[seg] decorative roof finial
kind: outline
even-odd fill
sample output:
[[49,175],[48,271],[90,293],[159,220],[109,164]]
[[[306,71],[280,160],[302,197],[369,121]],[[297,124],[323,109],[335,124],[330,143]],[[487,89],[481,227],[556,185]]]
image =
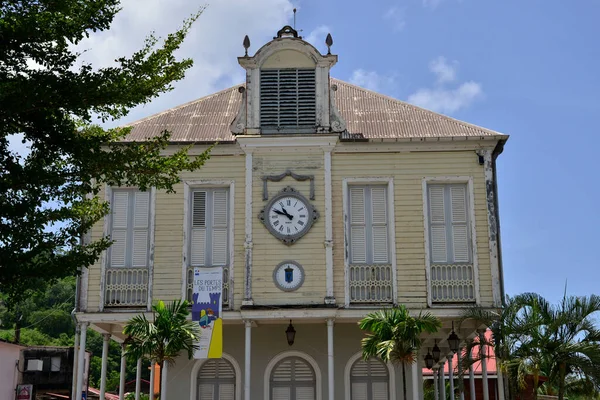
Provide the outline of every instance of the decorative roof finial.
[[293,28],[295,31],[296,27],[296,14],[297,10],[295,7],[293,10]]
[[245,55],[247,58],[248,54],[248,49],[250,46],[250,40],[248,36],[249,35],[245,35],[243,42],[243,46],[245,50]]
[[332,37],[330,33],[329,32],[326,38],[325,42],[328,48],[328,53],[326,54],[330,55],[331,53],[330,47],[333,45],[333,41]]

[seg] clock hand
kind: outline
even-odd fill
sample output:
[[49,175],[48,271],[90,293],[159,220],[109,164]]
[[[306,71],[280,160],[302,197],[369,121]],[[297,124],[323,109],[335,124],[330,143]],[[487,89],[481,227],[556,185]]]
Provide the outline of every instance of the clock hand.
[[285,209],[286,208],[282,207],[283,214],[287,216],[290,219],[288,220],[292,220],[293,218],[293,216],[288,213]]
[[282,215],[286,215],[285,213],[276,209],[273,209],[273,211],[277,214]]

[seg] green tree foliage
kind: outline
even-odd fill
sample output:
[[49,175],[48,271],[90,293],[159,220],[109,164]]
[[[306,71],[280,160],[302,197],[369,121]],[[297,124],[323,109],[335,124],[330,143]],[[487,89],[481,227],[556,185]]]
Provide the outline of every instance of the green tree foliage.
[[0,295],[0,328],[14,328],[19,318],[20,320],[20,326],[24,328],[31,327],[44,334],[54,338],[59,338],[61,333],[73,334],[75,327],[72,319],[70,313],[73,308],[75,293],[75,277],[69,277],[58,281],[54,284],[42,290],[34,292],[29,296],[9,309],[6,305],[6,295]]
[[[14,341],[15,337],[14,329],[16,321],[16,315],[21,314],[21,344],[31,346],[73,346],[75,330],[69,311],[73,309],[75,292],[75,277],[69,277],[60,280],[56,283],[47,287],[44,291],[36,292],[30,297],[8,309],[0,303],[0,338],[9,341]],[[89,381],[91,386],[99,389],[103,336],[92,329],[87,330],[86,350],[91,352]],[[121,353],[121,347],[117,342],[110,340],[109,345],[107,376],[107,391],[114,392],[118,391]],[[126,378],[127,382],[136,378],[136,360],[127,359]],[[54,315],[67,316],[69,322],[54,326]],[[142,379],[149,379],[149,362],[144,362],[142,368]]]
[[[597,324],[597,317],[600,310],[600,296],[564,296],[560,304],[552,305],[540,295],[533,293],[527,293],[506,299],[506,304],[499,313],[476,307],[469,310],[465,313],[464,319],[473,319],[490,327],[493,333],[491,341],[482,343],[493,347],[508,380],[509,398],[514,399],[524,390],[533,391],[535,398],[539,392],[556,395],[562,400],[567,396],[571,398],[596,398],[600,390],[600,330]],[[526,376],[532,376],[533,388],[526,388]],[[545,382],[541,383],[540,376],[545,376]],[[466,362],[476,362],[480,360],[474,359]],[[468,347],[465,355],[470,354]]]
[[187,320],[189,313],[189,302],[177,300],[167,304],[160,300],[152,306],[153,320],[149,321],[143,313],[130,319],[122,332],[128,336],[126,348],[126,354],[135,361],[140,358],[150,361],[154,361],[160,365],[162,374],[164,363],[173,365],[175,360],[182,351],[186,351],[190,360],[198,347],[198,343],[200,336],[200,328],[198,324]]
[[[105,184],[112,186],[131,185],[144,190],[153,187],[171,192],[180,179],[179,172],[199,169],[210,155],[208,151],[192,159],[188,155],[189,146],[183,147],[170,156],[160,154],[169,142],[170,134],[166,131],[157,137],[123,145],[130,128],[105,129],[92,124],[95,116],[105,122],[125,117],[132,107],[143,104],[173,88],[173,83],[183,78],[185,71],[192,66],[192,59],[178,60],[174,54],[185,38],[192,24],[200,16],[198,12],[185,21],[180,29],[161,40],[151,34],[138,52],[117,59],[114,66],[96,69],[79,61],[80,54],[74,48],[92,32],[108,30],[120,8],[120,0],[16,0],[0,2],[0,165],[0,289],[10,304],[27,297],[28,293],[60,278],[77,274],[79,269],[93,264],[111,243],[107,238],[84,244],[79,239],[109,211],[108,205],[95,196]],[[10,150],[7,143],[15,135],[21,135],[30,147],[30,154],[25,157]]]
[[360,329],[369,332],[366,337],[362,339],[362,350],[364,358],[376,357],[385,362],[390,362],[397,365],[402,365],[403,399],[407,400],[406,379],[405,368],[416,361],[417,353],[421,345],[420,334],[425,333],[435,333],[441,326],[441,322],[438,318],[427,312],[421,313],[415,317],[410,315],[409,311],[403,304],[397,307],[380,310],[369,314],[359,322]]

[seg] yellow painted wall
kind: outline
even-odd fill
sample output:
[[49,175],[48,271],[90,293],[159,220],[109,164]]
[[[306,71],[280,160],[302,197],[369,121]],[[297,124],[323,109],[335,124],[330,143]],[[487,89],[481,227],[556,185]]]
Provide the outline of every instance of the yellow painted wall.
[[[313,303],[322,304],[325,296],[325,251],[324,246],[325,230],[324,201],[324,159],[322,150],[317,150],[311,153],[286,153],[274,152],[253,154],[253,280],[252,284],[254,304],[302,304]],[[315,200],[311,202],[321,215],[308,233],[292,246],[287,246],[273,236],[257,217],[268,201],[262,201],[263,186],[262,177],[266,175],[278,175],[289,169],[297,174],[315,176]],[[273,272],[276,266],[284,260],[295,260],[303,266],[305,273],[305,282],[298,290],[291,292],[283,292],[274,285]],[[309,199],[309,181],[297,181],[288,176],[279,182],[268,182],[269,199],[286,186],[292,186],[300,192]]]
[[332,158],[333,212],[334,236],[334,292],[338,303],[344,302],[345,292],[344,284],[343,211],[342,182],[344,178],[369,177],[392,177],[394,182],[394,192],[398,302],[419,308],[427,305],[426,286],[422,181],[425,177],[448,176],[472,176],[474,181],[475,212],[481,300],[483,304],[492,304],[491,274],[489,264],[487,213],[483,167],[478,164],[473,151],[441,152],[367,153],[342,153],[344,145],[337,146]]
[[[308,153],[255,152],[253,156],[253,278],[252,287],[255,304],[263,305],[323,303],[325,292],[325,202],[323,152],[319,150]],[[343,304],[345,299],[342,182],[344,178],[369,177],[393,177],[394,185],[398,302],[418,308],[426,306],[426,287],[422,180],[425,177],[448,176],[472,176],[474,184],[475,212],[481,300],[483,305],[492,305],[492,287],[489,259],[487,213],[483,167],[479,165],[473,151],[430,152],[344,153],[345,149],[358,146],[342,144],[337,146],[332,156],[334,267],[334,293],[338,303]],[[309,233],[292,246],[287,246],[275,239],[258,219],[258,214],[267,202],[262,199],[262,176],[280,174],[289,169],[296,173],[315,176],[315,205],[320,214]],[[156,203],[154,267],[154,298],[165,300],[180,298],[181,292],[184,204],[183,183],[176,186],[176,194],[157,193]],[[235,180],[235,201],[231,211],[235,213],[234,228],[234,308],[239,310],[244,294],[245,156],[237,150],[238,155],[226,155],[215,153],[199,172],[183,174],[183,180]],[[277,264],[286,259],[296,260],[304,267],[306,274],[304,285],[295,292],[281,292],[273,282],[272,273]],[[98,311],[100,296],[100,262],[89,271],[88,311]],[[268,182],[269,198],[289,184],[309,197],[309,181],[298,182],[288,176],[282,182]],[[103,233],[101,222],[93,231],[93,239],[99,239]],[[220,145],[220,149],[239,149],[236,145]]]
[[[156,198],[154,254],[154,271],[153,298],[168,301],[181,298],[183,249],[184,193],[184,184],[180,183],[174,187],[176,193],[168,194],[164,191],[157,191]],[[241,304],[244,275],[244,236],[245,210],[244,201],[245,159],[243,155],[220,155],[217,151],[198,172],[187,172],[182,174],[182,181],[201,180],[234,180],[234,194],[235,198],[233,206],[230,210],[234,213],[234,268],[233,275],[234,287],[238,292],[234,293],[234,303],[238,309]],[[99,309],[100,295],[100,278],[101,264],[99,260],[90,270],[89,276],[88,303],[88,311],[95,311]],[[98,223],[93,231],[93,239],[99,239],[102,234],[102,223]],[[103,192],[100,197],[104,198]]]

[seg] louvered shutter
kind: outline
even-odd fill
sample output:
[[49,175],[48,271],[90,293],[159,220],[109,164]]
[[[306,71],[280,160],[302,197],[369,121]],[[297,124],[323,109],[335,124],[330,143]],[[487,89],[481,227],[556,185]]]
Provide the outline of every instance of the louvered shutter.
[[314,400],[315,398],[315,388],[311,386],[297,386],[295,389],[296,393],[295,400]]
[[437,262],[444,263],[448,261],[446,243],[446,224],[445,205],[444,186],[440,185],[429,186],[428,195],[429,193],[429,217],[431,244],[431,257],[433,263]]
[[365,192],[364,188],[352,187],[350,189],[350,231],[351,245],[351,263],[366,263],[367,259],[366,238],[366,223],[365,200]]
[[295,381],[302,382],[310,382],[314,381],[315,377],[314,378],[314,373],[311,366],[303,360],[299,359],[294,359],[294,373],[293,377]]
[[224,383],[219,385],[219,399],[217,400],[235,400],[235,385],[233,384]]
[[126,255],[129,211],[129,193],[122,191],[116,191],[113,193],[112,210],[112,224],[111,240],[114,241],[110,250],[110,267],[126,267]]
[[314,127],[316,123],[316,98],[315,69],[262,69],[260,75],[260,108],[261,127],[275,129],[289,127]]
[[148,255],[149,215],[150,197],[148,192],[135,192],[134,197],[134,217],[133,230],[132,261],[133,267],[146,267],[148,262]]
[[383,264],[388,263],[388,235],[387,202],[387,192],[386,187],[383,186],[379,187],[370,187],[371,195],[372,235],[373,263],[378,264]]
[[291,388],[289,387],[273,387],[272,390],[272,400],[291,400]]
[[355,382],[351,384],[351,400],[369,400],[368,397],[368,384],[365,382]]
[[198,388],[199,399],[205,400],[235,400],[235,373],[231,364],[226,359],[211,359],[204,363],[198,374],[199,383]]
[[204,383],[198,385],[198,396],[199,400],[215,400],[214,397],[214,392],[215,388],[213,384]]
[[466,262],[470,261],[469,250],[469,244],[467,218],[467,206],[466,187],[463,185],[452,185],[450,188],[451,214],[452,224],[452,240],[454,259],[455,262]]
[[388,383],[386,382],[372,382],[372,399],[375,400],[388,400]]
[[292,359],[288,359],[279,363],[275,369],[272,374],[272,382],[290,382],[292,378]]
[[215,190],[213,193],[213,208],[212,235],[212,266],[225,266],[227,262],[228,236],[228,192],[225,190]]
[[206,235],[207,231],[206,226],[206,221],[207,191],[194,191],[192,197],[192,219],[190,251],[191,263],[192,266],[204,266],[206,262]]
[[366,361],[362,359],[357,360],[352,367],[350,372],[351,386],[351,400],[389,400],[389,394],[388,390],[389,384],[389,377],[386,365],[376,359],[372,358]]

